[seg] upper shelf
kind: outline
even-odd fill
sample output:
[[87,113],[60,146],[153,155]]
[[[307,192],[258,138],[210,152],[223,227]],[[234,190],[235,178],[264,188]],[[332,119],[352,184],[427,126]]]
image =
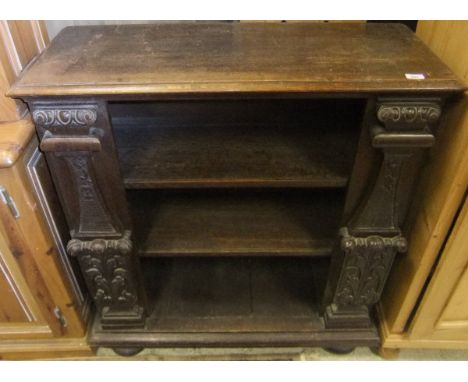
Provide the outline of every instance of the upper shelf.
[[267,100],[231,100],[201,101],[108,103],[125,187],[132,188],[270,187],[305,187],[322,188],[346,186],[353,162],[364,103],[358,99],[310,100],[271,99]]
[[[464,90],[455,76],[407,27],[397,24],[351,24],[283,23],[268,24],[213,22],[207,23],[181,22],[144,25],[66,27],[53,41],[51,45],[25,72],[8,94],[15,97],[81,95],[119,95],[154,96],[158,94],[185,94],[238,92],[257,93],[280,92],[318,92],[335,93],[437,91],[451,92]],[[426,77],[422,80],[406,79],[407,73],[420,73]]]

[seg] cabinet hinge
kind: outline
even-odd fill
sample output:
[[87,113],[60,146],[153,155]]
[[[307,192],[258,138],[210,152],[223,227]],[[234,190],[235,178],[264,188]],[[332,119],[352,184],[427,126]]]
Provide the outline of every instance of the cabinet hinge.
[[9,193],[4,186],[0,186],[0,198],[4,204],[8,207],[12,215],[17,220],[20,216],[19,210],[18,209],[13,198],[12,197]]
[[67,321],[61,310],[58,306],[56,306],[53,311],[53,312],[55,316],[58,320],[59,321],[61,326],[63,327],[67,327]]

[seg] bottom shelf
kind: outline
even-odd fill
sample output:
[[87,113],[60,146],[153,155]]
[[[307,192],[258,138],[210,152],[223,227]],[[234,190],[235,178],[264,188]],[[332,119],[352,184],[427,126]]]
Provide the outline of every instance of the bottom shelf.
[[143,329],[101,330],[98,317],[94,322],[90,335],[90,343],[97,346],[119,347],[124,346],[155,347],[194,346],[310,346],[335,347],[377,346],[379,341],[378,334],[375,327],[364,329],[326,329],[318,311],[319,303],[328,269],[329,259],[293,258],[167,258],[163,259],[141,259],[150,303],[150,314]]

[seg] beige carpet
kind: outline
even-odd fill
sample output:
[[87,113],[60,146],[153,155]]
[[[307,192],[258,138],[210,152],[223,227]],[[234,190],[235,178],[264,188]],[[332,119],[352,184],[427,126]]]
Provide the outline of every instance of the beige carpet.
[[[373,353],[367,348],[357,348],[351,353],[344,355],[337,355],[329,353],[322,349],[318,348],[228,348],[211,349],[205,348],[146,349],[137,355],[132,357],[121,357],[116,355],[111,349],[105,348],[99,348],[96,357],[88,359],[103,360],[281,360],[334,361],[338,360],[357,361],[373,361],[384,360],[380,356]],[[397,360],[429,360],[433,361],[442,360],[468,360],[468,350],[448,350],[426,349],[403,349],[391,358]]]

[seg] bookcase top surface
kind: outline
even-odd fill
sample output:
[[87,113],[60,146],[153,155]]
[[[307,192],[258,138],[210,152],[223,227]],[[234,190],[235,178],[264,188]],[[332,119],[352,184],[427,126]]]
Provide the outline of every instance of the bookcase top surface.
[[8,93],[14,97],[102,95],[137,95],[215,93],[244,93],[307,92],[330,93],[405,92],[454,92],[463,90],[463,86],[452,72],[405,26],[397,24],[333,23],[294,23],[180,22],[143,25],[119,25],[68,27],[61,31],[51,44],[25,71]]

